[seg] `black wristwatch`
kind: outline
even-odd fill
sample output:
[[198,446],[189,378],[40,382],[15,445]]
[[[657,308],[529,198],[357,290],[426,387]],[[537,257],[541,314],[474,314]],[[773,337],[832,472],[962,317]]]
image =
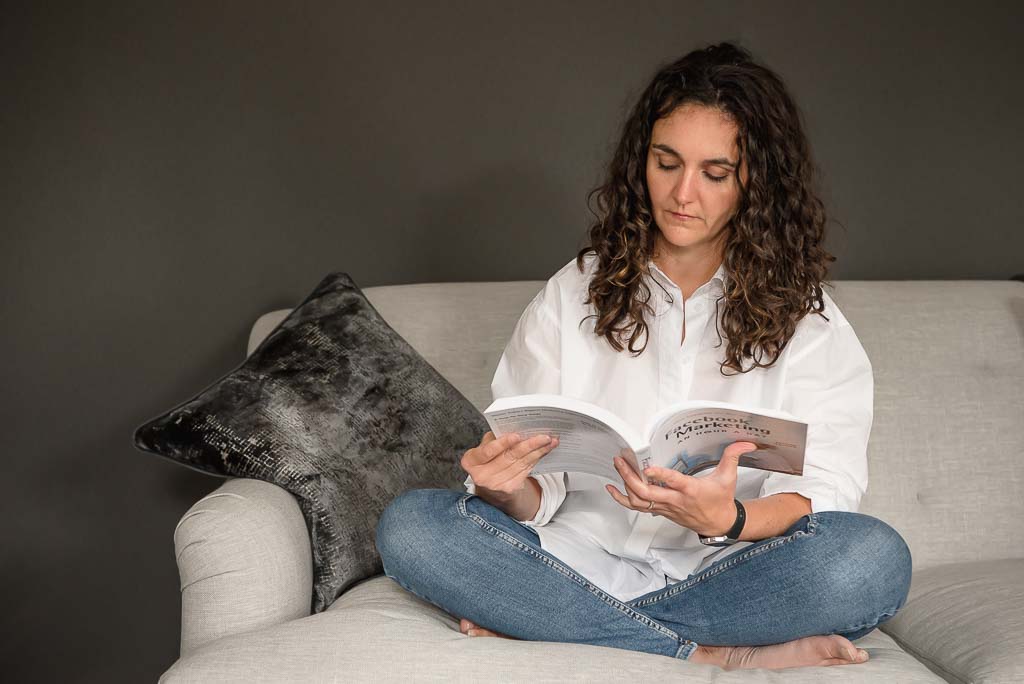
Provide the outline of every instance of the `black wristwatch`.
[[710,546],[722,547],[732,545],[739,541],[739,537],[743,529],[746,518],[745,509],[739,500],[733,499],[737,510],[736,519],[732,527],[722,536],[706,536],[698,534],[699,540],[702,544]]

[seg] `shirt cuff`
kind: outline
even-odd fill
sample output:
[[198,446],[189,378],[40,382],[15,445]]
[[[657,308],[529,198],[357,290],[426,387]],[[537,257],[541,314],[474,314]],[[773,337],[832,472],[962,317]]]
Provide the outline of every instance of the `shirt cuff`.
[[857,507],[856,502],[850,501],[848,497],[840,495],[836,487],[830,483],[805,476],[799,477],[786,474],[774,473],[763,482],[760,494],[760,498],[782,493],[797,493],[810,500],[812,513],[831,510],[855,512]]
[[[530,476],[538,481],[541,489],[541,501],[536,514],[531,520],[516,520],[521,523],[530,526],[543,526],[550,521],[566,497],[566,490],[563,472],[538,474]],[[467,476],[464,485],[470,494],[476,494],[476,488],[471,476]]]

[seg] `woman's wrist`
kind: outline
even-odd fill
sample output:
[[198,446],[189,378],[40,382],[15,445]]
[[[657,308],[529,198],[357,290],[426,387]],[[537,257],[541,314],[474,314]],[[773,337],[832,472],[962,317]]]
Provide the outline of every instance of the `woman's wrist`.
[[718,509],[715,522],[710,525],[704,530],[698,533],[706,537],[724,536],[733,528],[737,520],[738,512],[735,499],[730,499],[728,503]]
[[532,520],[536,515],[540,507],[542,492],[539,482],[534,477],[527,477],[520,489],[513,492],[505,492],[476,485],[476,494],[492,505],[518,521],[525,521]]
[[744,528],[739,537],[740,541],[757,541],[782,535],[796,522],[802,517],[812,512],[810,500],[798,493],[782,493],[748,500],[743,501],[746,517]]

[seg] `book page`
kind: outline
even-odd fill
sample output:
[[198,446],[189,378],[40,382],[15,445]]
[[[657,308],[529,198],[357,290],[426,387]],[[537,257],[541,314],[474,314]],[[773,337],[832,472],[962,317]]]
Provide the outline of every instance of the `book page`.
[[636,467],[635,453],[625,438],[609,425],[588,415],[564,408],[549,406],[525,406],[497,409],[492,405],[484,414],[496,437],[513,431],[525,439],[540,434],[546,434],[559,439],[559,445],[540,459],[530,473],[535,474],[568,471],[588,473],[616,482],[622,481],[614,466],[613,457],[621,454]]
[[806,438],[807,425],[803,422],[731,408],[706,406],[683,410],[663,418],[656,428],[650,447],[653,464],[673,469],[688,475],[693,475],[715,467],[721,459],[726,447],[737,441],[748,441],[758,445],[758,450],[740,456],[739,466],[792,474],[802,475]]

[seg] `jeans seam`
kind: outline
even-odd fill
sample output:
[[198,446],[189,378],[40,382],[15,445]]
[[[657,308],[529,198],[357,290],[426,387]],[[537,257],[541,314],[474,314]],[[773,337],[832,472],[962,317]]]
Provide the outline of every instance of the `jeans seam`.
[[547,555],[541,554],[506,532],[492,525],[477,514],[468,512],[466,502],[472,495],[466,495],[458,501],[458,508],[461,515],[472,520],[490,533],[516,548],[529,554],[578,584],[608,605],[641,624],[681,643],[681,647],[677,652],[677,657],[682,648],[692,643],[689,639],[683,639],[677,634],[603,591],[581,576],[573,572],[570,568],[555,561]]
[[846,627],[836,630],[836,632],[841,634],[854,632],[869,627],[876,627],[883,622],[893,617],[899,610],[898,608],[891,611],[882,611],[874,621],[867,622],[851,627]]
[[404,589],[422,600],[427,602],[443,610],[443,608],[427,597],[422,595],[414,589],[407,585],[396,576],[390,574],[389,575],[385,569],[385,576],[395,582]]
[[661,594],[630,604],[635,607],[641,607],[655,604],[667,598],[672,597],[706,580],[719,574],[741,562],[784,545],[795,540],[815,534],[818,521],[815,514],[808,514],[807,531],[799,530],[788,536],[779,538],[771,542],[740,553],[704,572],[697,576],[679,582],[673,585]]

